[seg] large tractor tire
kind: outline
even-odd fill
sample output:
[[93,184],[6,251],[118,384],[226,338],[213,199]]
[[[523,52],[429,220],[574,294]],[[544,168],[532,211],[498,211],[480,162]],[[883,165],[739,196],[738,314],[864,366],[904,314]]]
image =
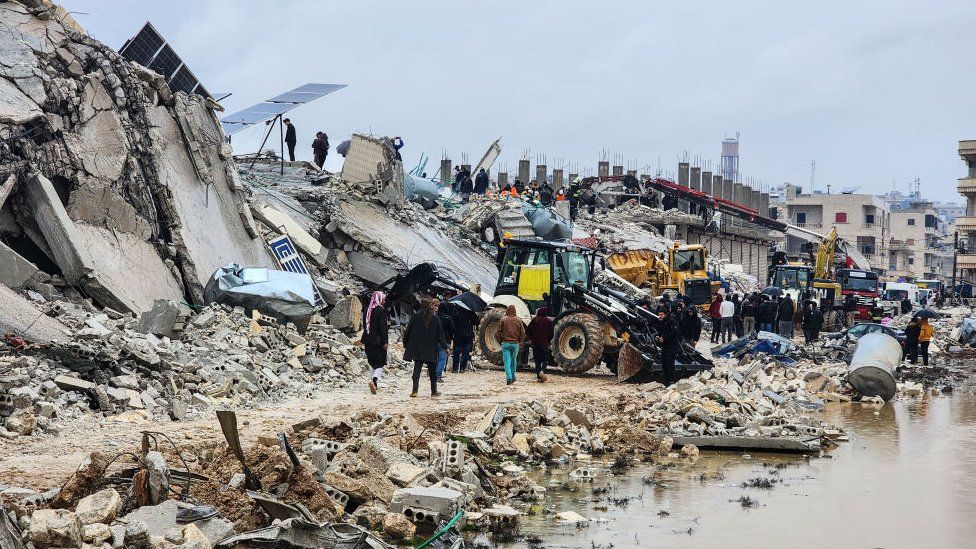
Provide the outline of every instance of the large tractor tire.
[[479,350],[482,356],[489,362],[497,366],[502,366],[503,361],[501,350],[501,344],[496,340],[496,335],[500,327],[501,321],[505,314],[505,309],[497,307],[488,310],[481,319],[478,328],[477,338]]
[[568,373],[577,374],[585,372],[598,365],[602,360],[605,344],[603,327],[598,319],[593,315],[586,313],[574,313],[564,317],[557,322],[554,328],[554,335],[551,347],[552,355],[556,364]]

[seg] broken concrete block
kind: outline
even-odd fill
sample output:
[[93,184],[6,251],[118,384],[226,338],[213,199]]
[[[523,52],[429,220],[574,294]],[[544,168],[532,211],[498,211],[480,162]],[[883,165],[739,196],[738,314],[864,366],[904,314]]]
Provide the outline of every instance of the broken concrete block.
[[95,493],[80,500],[75,511],[79,519],[83,525],[90,525],[96,523],[110,524],[115,519],[117,514],[121,507],[122,502],[120,496],[116,490],[109,488]]
[[357,332],[361,329],[362,319],[362,304],[358,297],[354,296],[346,296],[339,300],[333,308],[328,312],[328,323],[340,330],[346,332]]
[[530,449],[527,436],[523,433],[516,433],[512,438],[512,444],[519,453],[520,454],[525,456],[529,455]]
[[401,487],[406,487],[414,484],[420,479],[424,477],[426,470],[422,468],[406,462],[400,462],[392,465],[386,473],[387,477],[395,484]]
[[168,467],[164,458],[160,452],[152,451],[147,453],[144,461],[148,472],[148,482],[150,503],[154,505],[161,503],[167,500],[169,496],[170,476]]
[[463,504],[464,494],[455,490],[441,487],[411,487],[398,489],[393,495],[390,505],[390,511],[403,513],[412,520],[422,522],[427,521],[436,523],[441,518],[454,516]]
[[383,517],[382,524],[383,531],[394,540],[411,540],[416,533],[417,528],[408,517],[400,513],[388,513]]
[[267,204],[252,204],[251,209],[255,217],[272,230],[288,235],[294,244],[306,253],[312,256],[317,256],[322,250],[321,243],[287,214]]
[[72,391],[84,393],[92,392],[97,386],[93,383],[70,376],[61,374],[55,377],[53,381],[60,389],[67,391]]
[[32,512],[29,534],[31,540],[35,547],[39,548],[60,547],[80,547],[82,543],[83,527],[75,513],[62,509],[42,509]]
[[19,409],[10,415],[5,421],[4,426],[7,430],[21,436],[31,435],[37,426],[37,420],[35,415],[33,409]]
[[84,525],[83,528],[83,540],[87,543],[97,547],[108,540],[113,536],[112,532],[108,525],[99,523]]
[[171,300],[158,299],[154,301],[152,309],[141,314],[136,329],[140,332],[173,339],[179,339],[188,320],[192,314],[192,310],[182,303]]

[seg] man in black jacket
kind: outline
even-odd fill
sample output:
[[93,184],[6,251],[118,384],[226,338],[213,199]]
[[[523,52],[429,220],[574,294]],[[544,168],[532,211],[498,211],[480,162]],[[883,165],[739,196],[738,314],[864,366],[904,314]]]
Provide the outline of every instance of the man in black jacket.
[[824,321],[824,317],[822,312],[818,307],[816,302],[812,302],[809,307],[805,309],[803,321],[803,330],[805,341],[808,345],[817,340]]
[[675,367],[676,357],[679,347],[679,329],[678,322],[674,315],[670,313],[668,308],[664,307],[660,307],[657,312],[659,320],[657,327],[658,332],[657,339],[661,354],[662,367],[665,385],[671,385],[677,381]]
[[468,367],[472,350],[474,338],[474,328],[478,321],[477,317],[471,312],[458,306],[452,305],[453,331],[452,370],[455,373],[465,372]]
[[323,132],[316,132],[316,138],[312,144],[314,163],[321,169],[327,156],[329,148],[329,143],[327,135]]
[[[453,317],[451,310],[454,306],[445,299],[443,302],[436,302],[436,312],[443,334],[444,342],[445,340],[449,346],[454,339],[455,335],[455,327]],[[437,368],[437,382],[443,382],[443,374],[446,367],[450,352],[450,348],[442,348],[438,351]]]
[[466,170],[461,170],[462,177],[460,181],[458,190],[463,202],[467,202],[469,199],[474,187],[471,177]]
[[758,309],[758,298],[756,294],[752,294],[745,299],[742,305],[741,314],[743,325],[743,334],[751,334],[756,328],[757,320],[756,320]]
[[[473,192],[476,194],[484,194],[487,192],[490,182],[489,177],[483,167],[476,176],[474,181]],[[470,173],[469,176],[470,179]]]
[[285,118],[283,122],[286,128],[284,141],[288,148],[289,157],[290,161],[295,161],[295,148],[297,141],[296,128],[291,122],[289,118]]
[[759,324],[759,330],[762,331],[774,332],[775,330],[774,325],[776,321],[777,309],[777,304],[767,295],[762,296],[763,302],[758,306],[757,320]]
[[697,306],[692,305],[683,308],[682,317],[679,322],[681,336],[685,343],[693,347],[695,347],[700,338],[702,330],[702,323]]
[[792,297],[787,293],[779,302],[777,311],[778,321],[778,329],[779,335],[789,339],[793,330],[793,323],[796,312],[794,303]]

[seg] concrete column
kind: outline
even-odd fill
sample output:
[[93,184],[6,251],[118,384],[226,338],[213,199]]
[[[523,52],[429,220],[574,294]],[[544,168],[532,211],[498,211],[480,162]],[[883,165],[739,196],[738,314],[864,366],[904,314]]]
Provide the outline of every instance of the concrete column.
[[759,212],[761,216],[765,217],[769,216],[769,193],[761,193],[760,198],[760,205]]
[[723,178],[721,174],[712,174],[712,195],[716,197],[724,197]]
[[723,179],[722,186],[723,189],[722,194],[723,198],[727,200],[734,200],[733,194],[734,192],[734,184],[732,180],[728,179]]
[[609,162],[605,161],[599,161],[598,164],[598,177],[607,177],[610,173],[610,169]]
[[733,183],[733,199],[736,203],[744,205],[746,204],[745,191],[745,186],[741,183]]
[[440,167],[440,178],[442,183],[448,184],[453,183],[452,162],[450,159],[442,159]]
[[557,191],[564,187],[563,176],[563,169],[554,169],[552,172],[552,186],[554,191]]
[[547,165],[536,165],[536,175],[535,179],[540,185],[544,183],[548,180],[548,172]]
[[528,184],[530,180],[530,160],[520,160],[519,163],[517,178],[520,181],[524,184]]
[[706,171],[702,173],[701,189],[706,195],[713,196],[713,180],[711,172]]
[[504,187],[508,184],[508,172],[499,172],[497,176],[497,183],[500,189]]
[[760,191],[755,189],[751,189],[750,192],[751,197],[750,200],[750,207],[760,213],[764,218],[768,216],[762,214],[759,210],[760,206]]
[[684,187],[689,187],[690,177],[690,167],[689,163],[685,162],[680,162],[678,165],[678,179],[677,183]]
[[702,177],[701,168],[696,166],[690,168],[690,188],[694,190],[701,190],[701,179]]
[[612,168],[612,174],[615,176],[621,176],[624,174],[624,170],[623,166],[618,165],[614,165]]

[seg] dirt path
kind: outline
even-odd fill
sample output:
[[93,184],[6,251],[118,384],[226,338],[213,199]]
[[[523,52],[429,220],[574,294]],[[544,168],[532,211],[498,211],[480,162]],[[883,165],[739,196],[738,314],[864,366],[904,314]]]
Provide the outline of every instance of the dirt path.
[[[360,412],[372,410],[389,414],[444,412],[457,412],[457,418],[479,418],[494,404],[513,400],[570,401],[599,406],[615,402],[620,394],[634,394],[635,386],[618,384],[613,376],[593,374],[580,377],[550,375],[548,383],[537,383],[531,373],[520,373],[519,381],[510,387],[505,384],[503,372],[483,370],[461,374],[448,374],[440,388],[441,398],[431,398],[423,377],[419,398],[409,398],[410,380],[405,370],[389,375],[382,381],[379,395],[371,395],[365,385],[344,388],[318,394],[313,398],[298,398],[275,404],[237,411],[242,440],[246,443],[261,435],[275,434],[295,423],[315,417],[326,419],[351,417]],[[143,429],[165,432],[179,445],[191,445],[223,438],[213,413],[185,422],[161,422],[148,420],[140,413],[128,412],[107,418],[91,416],[57,422],[61,434],[26,437],[12,441],[0,440],[0,484],[43,489],[58,485],[94,450],[113,452],[133,451],[138,448]],[[218,404],[231,409],[227,402]]]

